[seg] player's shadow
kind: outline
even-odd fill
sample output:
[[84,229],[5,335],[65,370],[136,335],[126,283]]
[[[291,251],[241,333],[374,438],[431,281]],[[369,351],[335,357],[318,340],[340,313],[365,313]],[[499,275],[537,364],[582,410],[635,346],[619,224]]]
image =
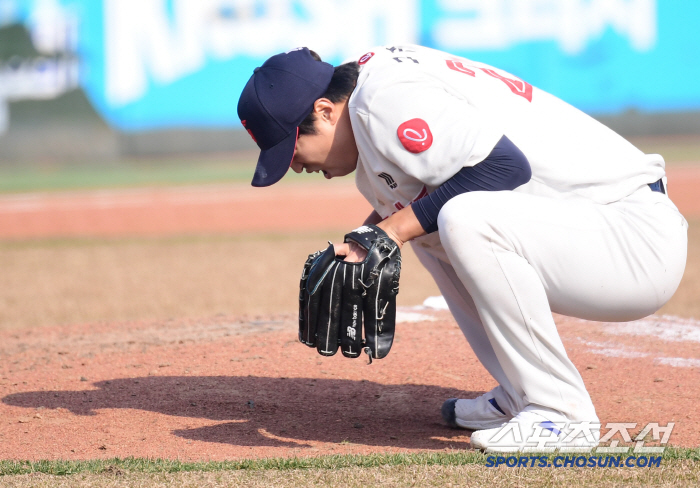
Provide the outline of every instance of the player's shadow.
[[38,391],[12,394],[1,398],[4,404],[29,408],[65,408],[78,415],[93,415],[95,410],[123,408],[151,411],[173,416],[210,419],[221,423],[207,427],[175,430],[172,434],[188,439],[244,446],[282,446],[305,447],[307,441],[315,441],[410,448],[437,449],[447,447],[468,447],[464,431],[454,431],[443,423],[439,408],[445,399],[456,396],[474,398],[483,392],[468,392],[427,385],[384,385],[372,382],[335,379],[206,376],[191,377],[176,376],[151,376],[95,382],[96,390],[78,391]]

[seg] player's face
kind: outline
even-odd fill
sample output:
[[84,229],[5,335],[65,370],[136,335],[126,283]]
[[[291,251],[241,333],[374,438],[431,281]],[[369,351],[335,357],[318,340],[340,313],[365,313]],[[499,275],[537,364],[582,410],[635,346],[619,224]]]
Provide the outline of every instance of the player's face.
[[304,171],[308,173],[317,172],[322,172],[327,179],[346,175],[354,171],[357,165],[358,151],[353,134],[346,102],[335,104],[325,99],[318,99],[315,105],[316,117],[315,125],[316,134],[303,135],[299,136],[291,166],[292,170],[299,174]]

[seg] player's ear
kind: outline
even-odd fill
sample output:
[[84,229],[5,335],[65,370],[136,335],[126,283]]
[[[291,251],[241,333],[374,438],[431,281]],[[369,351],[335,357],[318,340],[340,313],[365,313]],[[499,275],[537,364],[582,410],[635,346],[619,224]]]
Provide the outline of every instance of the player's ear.
[[314,110],[317,119],[321,119],[325,122],[329,122],[334,125],[338,117],[336,105],[327,98],[321,98],[316,100],[314,104]]

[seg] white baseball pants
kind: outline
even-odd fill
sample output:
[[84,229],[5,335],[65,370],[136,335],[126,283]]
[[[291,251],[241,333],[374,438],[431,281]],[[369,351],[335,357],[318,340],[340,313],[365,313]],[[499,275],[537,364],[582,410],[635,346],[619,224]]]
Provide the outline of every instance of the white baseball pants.
[[498,382],[507,397],[498,399],[500,405],[514,415],[529,405],[556,412],[571,420],[597,420],[594,407],[579,373],[568,357],[557,331],[551,312],[597,321],[626,321],[638,319],[653,313],[670,299],[680,282],[685,266],[687,250],[687,223],[667,196],[645,187],[621,201],[605,205],[579,201],[555,200],[512,191],[466,193],[451,199],[439,214],[439,242],[433,234],[416,239],[413,246],[421,262],[433,276],[458,324],[482,364]]

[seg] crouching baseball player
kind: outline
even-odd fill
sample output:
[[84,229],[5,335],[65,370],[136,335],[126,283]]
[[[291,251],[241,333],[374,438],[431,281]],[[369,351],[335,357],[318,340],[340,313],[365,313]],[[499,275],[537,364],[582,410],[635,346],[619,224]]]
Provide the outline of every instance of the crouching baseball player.
[[[597,321],[630,321],[652,314],[670,299],[682,279],[687,253],[687,223],[667,195],[664,161],[660,155],[646,155],[608,128],[559,99],[497,68],[416,45],[375,47],[357,61],[333,68],[305,47],[272,57],[253,73],[239,100],[238,115],[261,149],[252,185],[272,186],[289,170],[323,173],[327,179],[355,173],[357,188],[375,209],[362,226],[346,236],[345,240],[309,257],[302,276],[300,302],[300,340],[329,356],[340,347],[344,355],[355,358],[363,348],[371,358],[382,358],[391,346],[401,247],[408,241],[434,278],[469,344],[499,386],[476,399],[446,399],[441,412],[449,425],[473,430],[472,446],[493,451],[593,447],[599,440],[599,420],[580,374],[568,357],[550,312]],[[364,312],[365,334],[357,328]]]

